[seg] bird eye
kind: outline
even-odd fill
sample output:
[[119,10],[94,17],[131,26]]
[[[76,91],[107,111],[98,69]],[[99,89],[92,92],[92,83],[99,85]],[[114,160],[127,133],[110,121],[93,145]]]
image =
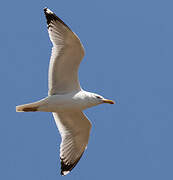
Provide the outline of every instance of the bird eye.
[[96,96],[96,98],[101,99],[103,99],[99,96]]

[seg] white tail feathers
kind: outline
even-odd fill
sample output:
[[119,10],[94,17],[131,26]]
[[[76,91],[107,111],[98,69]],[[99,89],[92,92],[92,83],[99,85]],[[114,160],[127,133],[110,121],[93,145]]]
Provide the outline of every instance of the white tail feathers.
[[27,104],[16,106],[16,112],[31,112],[38,111],[38,106],[39,108],[38,103],[29,103],[31,104]]

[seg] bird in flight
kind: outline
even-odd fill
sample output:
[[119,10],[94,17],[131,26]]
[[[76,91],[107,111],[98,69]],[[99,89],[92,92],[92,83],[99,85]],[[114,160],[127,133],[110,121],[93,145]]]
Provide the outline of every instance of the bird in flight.
[[101,104],[105,103],[114,104],[114,101],[106,99],[103,97],[97,94],[85,91],[81,87],[78,78],[78,69],[81,62],[84,56],[84,48],[76,34],[58,17],[50,10],[46,7],[44,11],[47,22],[48,33],[51,41],[53,45],[51,57],[50,59],[49,70],[48,86],[49,86],[48,96],[45,98],[33,103],[16,106],[16,112],[34,112],[39,111],[48,112],[52,112],[58,129],[60,133],[62,140],[60,146],[61,174],[61,175],[65,175],[69,173],[76,165],[80,159],[84,152],[87,146],[89,138],[91,127],[91,123],[83,112],[84,109]]

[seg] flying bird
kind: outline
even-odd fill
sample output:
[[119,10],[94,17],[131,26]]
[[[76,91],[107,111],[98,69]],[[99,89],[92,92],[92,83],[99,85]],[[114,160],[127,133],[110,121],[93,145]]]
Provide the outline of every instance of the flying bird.
[[114,101],[106,99],[100,95],[83,90],[80,85],[78,78],[78,69],[81,62],[84,56],[84,48],[76,34],[58,17],[50,10],[46,7],[44,11],[47,22],[48,33],[53,46],[50,60],[49,69],[48,87],[49,86],[48,96],[45,98],[33,103],[16,106],[16,112],[34,112],[39,111],[48,112],[52,112],[62,140],[60,146],[61,174],[61,175],[65,175],[69,173],[76,165],[80,159],[84,152],[87,146],[89,138],[91,127],[91,123],[83,112],[84,109],[104,103],[114,104]]

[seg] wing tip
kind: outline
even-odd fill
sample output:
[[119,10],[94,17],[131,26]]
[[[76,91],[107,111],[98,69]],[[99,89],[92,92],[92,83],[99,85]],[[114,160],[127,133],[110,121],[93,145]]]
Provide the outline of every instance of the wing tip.
[[75,166],[77,164],[73,163],[74,164],[69,164],[65,163],[63,159],[61,158],[60,157],[61,161],[61,175],[64,176],[68,174]]
[[44,13],[47,14],[54,14],[51,10],[46,7],[44,9]]
[[46,17],[48,27],[49,29],[49,23],[50,25],[51,21],[57,21],[61,23],[62,24],[71,31],[71,30],[60,18],[56,16],[56,14],[46,7],[44,9],[44,13]]
[[52,22],[51,21],[55,20],[53,21],[57,20],[57,18],[55,14],[49,9],[46,7],[44,9],[44,13],[46,18],[48,27],[50,26],[48,25]]
[[75,162],[71,164],[69,163],[65,163],[63,158],[60,157],[61,163],[61,175],[64,176],[71,172],[71,171],[77,164],[81,158],[84,152],[80,155],[80,158],[79,156]]
[[63,176],[67,175],[70,171],[62,171],[61,169],[61,175]]

